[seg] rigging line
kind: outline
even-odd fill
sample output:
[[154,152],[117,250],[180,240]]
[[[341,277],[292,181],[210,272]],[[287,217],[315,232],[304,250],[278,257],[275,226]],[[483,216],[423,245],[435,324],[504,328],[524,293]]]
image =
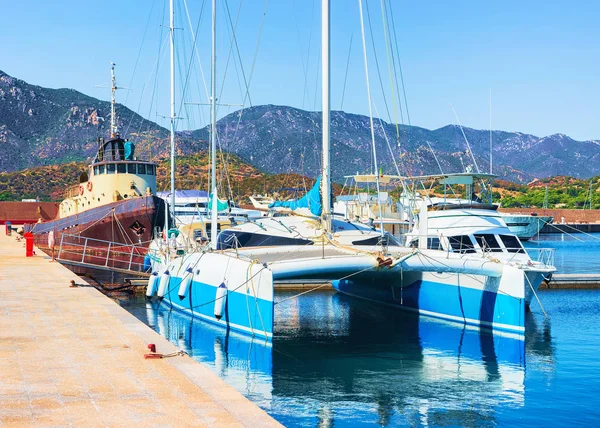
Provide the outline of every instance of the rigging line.
[[[306,98],[310,98],[309,90],[308,89],[308,64],[310,61],[310,54],[312,43],[312,31],[309,32],[308,44],[307,53],[306,63],[305,63],[302,46],[299,28],[298,25],[298,20],[295,12],[296,10],[294,6],[293,10],[294,14],[294,18],[296,29],[297,38],[299,49],[302,67],[302,73],[304,77],[303,89],[302,108],[305,108],[306,101],[310,106],[310,99],[306,100]],[[314,23],[315,5],[315,1],[313,0],[312,6],[311,17],[311,22],[309,28],[313,29]]]
[[391,96],[391,100],[393,108],[394,116],[394,120],[398,145],[400,145],[400,134],[398,121],[397,114],[397,106],[395,100],[395,94],[393,78],[390,57],[391,57],[390,52],[388,40],[388,34],[386,22],[386,17],[385,0],[381,0],[380,2],[384,35],[385,44],[386,48],[386,56],[388,67],[388,72],[389,78],[390,88],[392,92]]
[[[241,56],[235,56],[240,53],[238,49],[235,53],[233,50],[237,43],[237,38],[236,34],[239,21],[239,17],[241,12],[241,1],[240,3],[236,17],[235,25],[233,24],[229,10],[224,8],[224,13],[229,19],[229,25],[226,25],[228,36],[230,41],[230,45],[226,63],[224,67],[224,71],[221,88],[217,99],[221,99],[225,87],[226,77],[227,76],[231,59],[233,56],[233,65],[237,82],[238,89],[240,93],[240,100],[244,94],[240,77],[240,71],[238,66],[238,62],[243,67]],[[231,106],[228,106],[228,114],[231,113]],[[217,104],[217,112],[221,106]],[[244,73],[244,84],[246,83]]]
[[[233,51],[234,45],[236,51],[238,60],[240,65],[244,85],[247,89],[248,84],[245,72],[243,65],[236,34],[243,1],[240,1],[236,18],[235,27],[232,20],[228,1],[226,0],[225,3],[225,7],[227,15],[231,29],[231,34],[232,40],[228,57],[225,69],[221,91],[221,96],[225,83],[225,75],[227,72],[229,61],[229,57]],[[248,99],[250,106],[252,106],[252,102],[249,94]],[[241,87],[240,88],[240,92],[243,94]],[[234,57],[234,66],[235,64],[235,55]],[[239,84],[239,75],[238,77],[238,86]]]
[[377,113],[379,123],[386,142],[392,158],[396,171],[397,175],[401,176],[402,175],[397,164],[386,132],[383,123],[382,119],[380,117],[375,103],[373,103],[375,110],[376,115]]
[[372,145],[373,160],[375,168],[376,185],[379,213],[381,233],[383,238],[384,233],[383,218],[380,200],[379,196],[380,192],[379,172],[377,170],[377,162],[374,127],[373,121],[372,106],[369,77],[366,42],[363,17],[362,0],[359,0],[360,19],[363,51],[367,93],[369,105],[369,114]]
[[462,134],[465,140],[468,149],[472,159],[476,168],[477,173],[480,173],[480,171],[474,156],[474,154],[471,149],[470,145],[465,133],[458,117],[452,104],[450,104],[451,107],[456,119],[458,123]]
[[256,60],[258,56],[258,53],[265,20],[266,16],[266,11],[268,3],[268,0],[265,0],[263,9],[263,13],[260,26],[259,33],[257,41],[253,60],[246,90],[246,95],[243,100],[242,104],[245,105],[246,103],[246,98],[249,98],[249,89],[252,79],[255,67]]
[[353,34],[351,34],[348,53],[346,68],[344,79],[343,89],[341,103],[340,110],[343,111],[343,108],[345,93],[347,81],[349,67],[350,61],[351,47],[352,49]]
[[[155,76],[154,86],[151,99],[148,116],[151,117],[152,107],[156,96],[157,100],[158,105],[158,94],[157,90],[158,82],[158,66]],[[163,44],[166,44],[167,40],[169,40],[169,34],[162,43],[159,42],[158,49],[158,55],[157,55],[159,62],[163,51]],[[163,14],[162,18],[160,22],[165,22],[166,14],[166,2],[164,2],[163,7]],[[159,41],[163,38],[164,34],[164,25],[160,25]],[[150,145],[150,153],[152,156],[152,149]],[[148,124],[148,131],[150,128],[150,124]],[[140,124],[140,130],[143,124],[144,123]]]
[[377,73],[378,78],[383,97],[384,103],[388,117],[389,122],[392,122],[392,120],[388,104],[387,99],[383,85],[378,59],[374,38],[372,25],[369,10],[368,1],[365,2],[366,9],[367,21],[369,25],[369,30],[371,42],[373,50],[373,54],[375,61]]
[[[157,89],[158,85],[158,79],[161,57],[165,55],[168,51],[162,48],[167,43],[169,39],[168,35],[165,36],[162,44],[159,44],[159,52],[157,58],[155,71],[154,78],[154,82],[150,99],[150,103],[148,111],[148,117],[151,117],[155,102],[158,103],[158,93]],[[146,131],[149,131],[153,123],[149,120],[142,116],[142,119],[139,126],[138,131],[139,133],[143,132],[142,129],[147,120],[148,124]],[[150,145],[150,154],[152,158],[152,153],[151,151],[152,147]],[[140,105],[142,100],[140,98]]]
[[[226,63],[224,69],[222,84],[218,100],[222,96],[225,85],[226,78],[229,67],[229,63],[232,56],[234,45],[236,48],[237,55],[244,81],[244,86],[247,87],[246,77],[237,40],[236,33],[241,12],[242,1],[240,1],[236,18],[235,25],[234,25],[232,20],[228,2],[225,2],[225,12],[228,18],[229,24],[231,27],[230,37],[231,41],[230,47]],[[233,62],[236,74],[239,90],[242,98],[244,94],[240,80],[240,74],[234,52],[233,57]],[[230,139],[227,134],[225,137],[227,153],[223,160],[225,165],[229,162],[231,155],[229,151],[229,143]],[[228,178],[228,183],[230,195],[233,197],[231,186]],[[217,136],[219,143],[220,151],[222,148],[218,134]],[[230,31],[230,27],[227,26],[228,33]],[[229,128],[226,128],[226,132],[229,133]],[[217,104],[217,112],[220,106]],[[224,173],[228,174],[227,170],[225,169]],[[249,97],[250,105],[252,100]],[[234,137],[236,134],[234,131]]]
[[[206,99],[209,100],[210,98],[205,76],[200,58],[196,41],[195,37],[193,43],[193,48],[200,72],[202,77],[202,81],[204,86]],[[184,4],[190,32],[194,34],[191,20],[189,12],[187,5],[187,1],[184,1]],[[203,0],[201,7],[200,15],[203,15],[206,0]]]
[[[262,34],[264,26],[264,22],[266,17],[266,13],[268,2],[268,0],[265,0],[262,17],[256,44],[253,60],[249,77],[248,81],[246,85],[246,94],[242,102],[242,108],[238,116],[238,121],[236,125],[235,130],[233,137],[233,141],[236,140],[242,118],[244,111],[245,113],[246,97],[251,101],[249,96],[250,86],[254,71],[256,60],[258,56],[259,48]],[[241,63],[241,58],[238,51],[238,55],[240,59],[240,65]]]
[[[194,57],[193,53],[189,56],[189,63],[187,67],[187,71],[184,84],[183,85],[180,104],[177,116],[180,116],[183,108],[186,108],[186,114],[189,118],[189,113],[187,109],[187,105],[184,101],[185,95],[187,90],[188,84],[190,77]],[[190,25],[190,31],[193,35],[192,44],[192,51],[193,51],[195,46],[200,27],[200,23],[202,18],[204,7],[205,2],[203,1],[201,10],[196,25],[196,30],[192,32],[192,28]],[[187,4],[187,0],[184,0],[184,4],[188,19],[189,19],[189,14]]]
[[[160,59],[158,56],[157,58],[151,72],[150,72],[146,81],[143,85],[140,96],[137,109],[136,108],[136,113],[141,111],[141,105],[143,100],[143,96],[149,83],[153,76],[156,70],[157,73],[158,66]],[[127,127],[125,130],[125,134],[126,136],[133,122],[134,116],[132,115]],[[138,113],[141,118],[140,125],[138,129],[138,133],[140,132],[144,122],[146,119],[142,115]],[[164,44],[166,44],[167,39],[165,39]]]
[[[136,72],[143,47],[145,42],[147,31],[149,27],[150,21],[153,11],[156,0],[153,0],[152,3],[142,38],[142,40],[136,59],[133,70],[131,79],[128,87],[132,87],[132,86]],[[127,92],[124,103],[126,106],[128,99],[129,95],[129,91],[125,91]]]
[[394,20],[394,17],[391,0],[388,0],[389,7],[390,11],[390,15],[392,19],[392,27],[394,35],[394,41],[396,48],[396,57],[398,62],[398,66],[401,80],[403,96],[404,98],[404,103],[407,115],[408,124],[410,127],[411,122],[408,105],[402,69],[399,52],[397,36],[396,32],[396,28]]
[[[402,107],[401,94],[398,76],[397,73],[396,59],[394,52],[393,41],[390,33],[388,39],[390,53],[391,51],[392,62],[394,74],[395,84],[397,87],[396,95],[400,112],[400,117],[402,125],[406,124],[404,120],[404,115]],[[391,28],[389,21],[389,8],[385,8],[385,17],[387,28]]]
[[426,142],[437,164],[441,174],[443,175],[444,173],[440,163],[429,141],[427,139]]

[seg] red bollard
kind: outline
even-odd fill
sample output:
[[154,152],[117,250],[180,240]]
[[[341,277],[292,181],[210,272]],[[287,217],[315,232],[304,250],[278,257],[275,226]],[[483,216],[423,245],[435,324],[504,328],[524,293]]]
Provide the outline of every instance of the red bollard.
[[34,238],[32,233],[28,232],[24,234],[24,237],[26,241],[26,257],[32,257],[34,254],[33,248],[34,244]]

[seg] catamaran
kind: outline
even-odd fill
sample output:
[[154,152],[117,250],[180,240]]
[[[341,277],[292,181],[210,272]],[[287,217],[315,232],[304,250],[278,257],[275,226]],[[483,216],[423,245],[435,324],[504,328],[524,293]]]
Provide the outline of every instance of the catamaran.
[[[154,274],[149,283],[148,296],[157,295],[174,307],[228,328],[271,339],[273,332],[273,281],[315,279],[330,281],[336,290],[355,297],[468,325],[523,335],[525,328],[525,310],[544,275],[553,271],[553,267],[541,261],[532,261],[519,247],[515,253],[510,253],[511,244],[502,239],[501,221],[497,221],[499,230],[486,233],[494,236],[494,241],[484,236],[478,242],[479,232],[465,231],[464,245],[471,241],[471,247],[463,252],[463,246],[455,247],[439,234],[436,239],[443,244],[436,247],[434,237],[430,236],[430,221],[435,225],[426,203],[422,202],[417,213],[413,210],[418,246],[403,246],[380,225],[370,225],[334,217],[332,209],[329,151],[329,65],[329,0],[322,0],[322,138],[323,150],[322,175],[310,192],[299,200],[278,203],[301,215],[265,218],[238,225],[222,231],[212,245],[213,251],[198,251],[168,260],[158,258],[153,265]],[[446,220],[452,221],[452,210],[444,210]],[[508,257],[499,257],[495,247],[501,248]],[[379,194],[379,177],[375,176],[376,186]]]

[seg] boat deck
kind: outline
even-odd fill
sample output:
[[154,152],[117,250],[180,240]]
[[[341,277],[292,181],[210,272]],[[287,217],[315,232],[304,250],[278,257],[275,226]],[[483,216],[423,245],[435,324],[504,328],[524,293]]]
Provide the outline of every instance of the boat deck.
[[177,348],[110,299],[91,287],[69,288],[70,281],[83,282],[79,277],[38,250],[37,256],[26,258],[24,244],[1,233],[0,241],[0,374],[2,385],[0,392],[0,426],[281,426],[277,422],[201,364],[186,356],[161,359],[144,359],[148,343],[156,343],[158,353],[176,352]]

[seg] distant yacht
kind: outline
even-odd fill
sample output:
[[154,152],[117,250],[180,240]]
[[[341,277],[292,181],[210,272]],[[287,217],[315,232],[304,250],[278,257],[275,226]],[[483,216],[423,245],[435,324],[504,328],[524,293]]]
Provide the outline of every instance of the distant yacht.
[[550,224],[554,221],[552,216],[540,216],[535,213],[528,214],[518,213],[511,213],[501,212],[504,221],[511,232],[522,240],[528,240],[534,238],[542,229],[546,224]]

